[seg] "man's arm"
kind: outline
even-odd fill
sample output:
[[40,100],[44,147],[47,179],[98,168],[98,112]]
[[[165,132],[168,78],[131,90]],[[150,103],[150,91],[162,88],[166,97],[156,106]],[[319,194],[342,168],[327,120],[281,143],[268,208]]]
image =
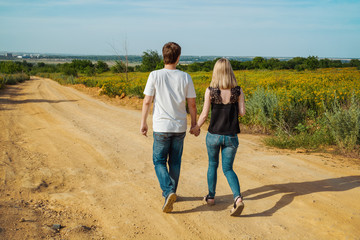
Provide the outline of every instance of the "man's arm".
[[142,135],[147,136],[148,128],[147,122],[147,118],[151,105],[151,104],[153,100],[153,96],[151,96],[145,95],[143,102],[142,112],[141,123],[140,131]]
[[190,114],[191,118],[191,128],[192,128],[196,125],[197,117],[196,99],[197,98],[187,98],[187,101]]

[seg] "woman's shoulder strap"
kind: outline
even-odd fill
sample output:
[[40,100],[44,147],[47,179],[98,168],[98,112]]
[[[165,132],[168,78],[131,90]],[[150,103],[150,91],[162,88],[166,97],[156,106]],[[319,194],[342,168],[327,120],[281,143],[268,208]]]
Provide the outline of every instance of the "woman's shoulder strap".
[[235,103],[237,102],[239,97],[241,93],[241,87],[239,86],[237,86],[231,89],[231,94],[230,101],[231,103]]
[[209,87],[210,93],[210,97],[211,103],[220,104],[222,103],[221,95],[220,94],[220,89],[218,88]]

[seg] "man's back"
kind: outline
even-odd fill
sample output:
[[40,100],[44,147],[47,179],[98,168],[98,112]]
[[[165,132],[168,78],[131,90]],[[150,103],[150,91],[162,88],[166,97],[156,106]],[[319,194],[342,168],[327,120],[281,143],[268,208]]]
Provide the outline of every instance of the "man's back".
[[186,98],[195,98],[196,96],[194,89],[193,83],[189,74],[176,69],[173,70],[164,68],[164,69],[154,71],[150,73],[148,81],[143,94],[150,96],[154,96],[153,125],[153,130],[156,132],[185,132],[187,123],[186,120],[187,113],[186,112]]

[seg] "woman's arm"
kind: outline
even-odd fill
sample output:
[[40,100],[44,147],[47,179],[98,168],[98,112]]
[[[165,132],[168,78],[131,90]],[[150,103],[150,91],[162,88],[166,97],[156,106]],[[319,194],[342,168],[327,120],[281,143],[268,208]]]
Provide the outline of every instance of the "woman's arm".
[[245,102],[244,98],[245,100],[244,94],[242,90],[242,88],[240,88],[240,95],[238,101],[239,114],[240,116],[244,116],[246,111],[245,108]]
[[198,121],[195,127],[191,129],[191,132],[195,133],[199,132],[201,127],[205,122],[207,120],[210,109],[211,102],[210,99],[210,90],[207,88],[205,92],[204,98],[204,102],[202,112],[199,117]]

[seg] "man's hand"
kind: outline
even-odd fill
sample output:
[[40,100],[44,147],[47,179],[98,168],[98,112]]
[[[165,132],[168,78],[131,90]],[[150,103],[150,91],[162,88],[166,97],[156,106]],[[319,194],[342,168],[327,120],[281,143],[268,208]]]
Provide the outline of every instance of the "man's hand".
[[144,124],[141,124],[140,130],[141,134],[147,137],[148,127],[147,123],[142,123]]
[[192,134],[197,137],[198,135],[199,137],[200,131],[200,127],[197,125],[193,127],[190,129],[190,134]]

